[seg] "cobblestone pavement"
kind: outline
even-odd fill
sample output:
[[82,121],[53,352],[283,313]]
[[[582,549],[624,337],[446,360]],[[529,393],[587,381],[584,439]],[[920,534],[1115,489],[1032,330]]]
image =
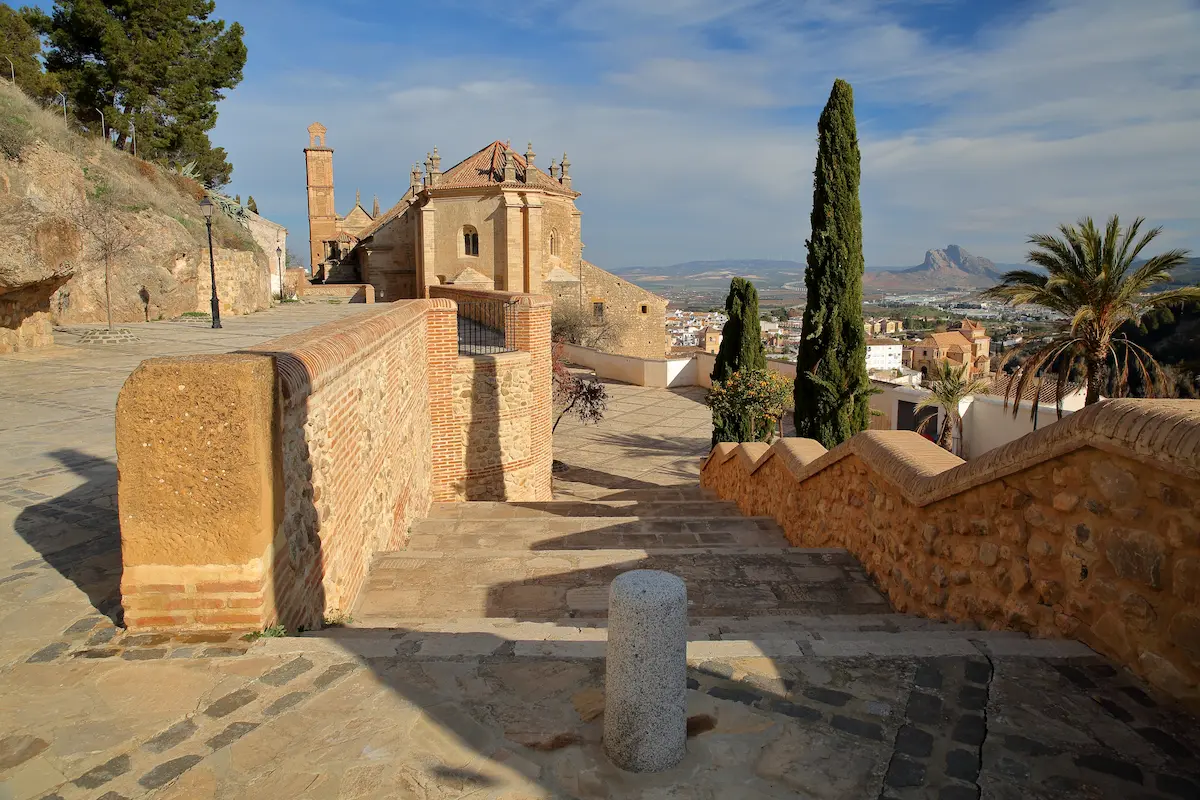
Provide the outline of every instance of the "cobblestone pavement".
[[[1182,798],[1200,798],[1199,727],[1126,673],[1078,647],[956,628],[894,614],[822,615],[781,623],[756,617],[712,618],[694,630],[689,649],[689,752],[681,766],[656,776],[633,776],[609,767],[600,750],[603,663],[596,618],[564,624],[491,620],[487,628],[410,620],[388,629],[328,629],[315,636],[244,640],[220,636],[125,635],[120,628],[112,409],[123,378],[146,356],[231,350],[362,309],[358,306],[308,305],[224,320],[224,330],[212,332],[205,321],[132,325],[137,343],[83,346],[63,332],[55,349],[0,359],[0,700],[0,798],[424,798],[794,798]],[[599,427],[563,421],[555,444],[568,469],[555,486],[565,496],[616,503],[631,488],[663,502],[689,502],[710,432],[699,389],[669,392],[612,384],[610,414]],[[452,528],[429,535],[468,538],[488,535],[457,517]],[[561,536],[585,537],[595,529],[582,522]],[[661,536],[647,527],[618,536]]]

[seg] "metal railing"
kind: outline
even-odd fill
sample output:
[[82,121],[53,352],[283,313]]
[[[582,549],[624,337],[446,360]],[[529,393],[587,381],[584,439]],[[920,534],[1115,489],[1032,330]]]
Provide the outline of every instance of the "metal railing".
[[499,299],[457,300],[458,309],[457,316],[458,350],[460,355],[482,355],[515,351],[514,340],[517,323],[516,301]]

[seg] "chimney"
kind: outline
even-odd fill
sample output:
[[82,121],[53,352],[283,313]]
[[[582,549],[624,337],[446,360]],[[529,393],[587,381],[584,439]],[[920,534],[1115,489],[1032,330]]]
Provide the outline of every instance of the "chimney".
[[526,168],[525,183],[532,183],[532,173],[535,168],[534,161],[535,163],[536,154],[533,150],[531,142],[527,142],[527,150],[525,154],[526,164]]
[[440,164],[441,159],[436,146],[434,146],[431,158],[432,169],[430,174],[431,176],[431,185],[435,187],[439,185],[441,177]]
[[558,175],[558,168],[556,163],[553,158],[549,167],[549,174],[552,179],[557,179]]
[[502,170],[502,181],[506,183],[516,181],[515,164],[515,154],[506,148],[503,153]]
[[570,164],[566,153],[564,152],[561,162],[561,177],[560,182],[564,188],[571,189],[571,179],[568,173],[568,171]]

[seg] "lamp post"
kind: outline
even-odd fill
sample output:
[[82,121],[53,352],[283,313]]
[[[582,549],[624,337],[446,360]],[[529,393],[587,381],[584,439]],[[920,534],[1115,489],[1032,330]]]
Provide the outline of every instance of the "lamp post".
[[222,329],[219,313],[219,304],[215,274],[215,260],[213,255],[212,234],[212,218],[214,205],[209,197],[205,196],[200,202],[200,208],[206,224],[210,257],[210,271],[212,291],[211,296],[212,329]]
[[97,108],[97,110],[101,118],[102,126],[102,137],[107,138],[107,132],[105,118],[103,111]]
[[285,296],[284,281],[282,256],[284,255],[281,247],[277,246],[276,251],[279,276],[279,291],[280,303],[282,304]]
[[61,92],[56,92],[57,95],[62,99],[62,103],[64,119],[65,121],[67,118],[67,100],[65,94]]

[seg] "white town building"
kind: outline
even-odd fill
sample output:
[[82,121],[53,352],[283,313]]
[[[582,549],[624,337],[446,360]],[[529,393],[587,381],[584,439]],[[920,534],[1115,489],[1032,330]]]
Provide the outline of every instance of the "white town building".
[[901,369],[903,356],[903,345],[899,340],[884,338],[868,338],[866,344],[866,367],[869,372]]

